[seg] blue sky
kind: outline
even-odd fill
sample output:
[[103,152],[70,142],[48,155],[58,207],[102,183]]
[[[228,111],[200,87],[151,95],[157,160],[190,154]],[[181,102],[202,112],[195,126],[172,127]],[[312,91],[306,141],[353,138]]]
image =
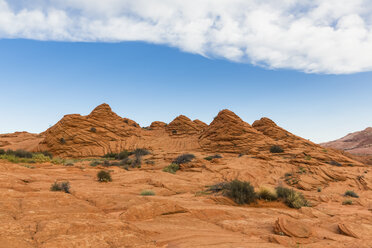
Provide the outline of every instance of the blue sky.
[[223,58],[208,58],[195,54],[183,52],[177,48],[140,42],[100,43],[35,41],[24,39],[0,39],[0,106],[0,133],[19,131],[41,132],[57,122],[65,114],[75,113],[88,114],[96,106],[104,102],[109,104],[115,112],[124,117],[131,118],[144,127],[156,120],[169,122],[181,113],[193,119],[197,118],[209,123],[220,110],[227,108],[233,111],[248,123],[265,116],[271,118],[279,125],[296,134],[316,142],[328,141],[345,135],[350,132],[363,129],[372,124],[372,72],[364,72],[344,75],[310,74],[290,69],[269,70],[246,63],[232,62]]

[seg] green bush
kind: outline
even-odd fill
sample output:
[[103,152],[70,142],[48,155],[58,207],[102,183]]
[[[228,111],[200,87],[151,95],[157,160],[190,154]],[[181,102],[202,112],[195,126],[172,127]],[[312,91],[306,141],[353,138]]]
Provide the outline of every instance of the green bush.
[[53,191],[62,191],[66,193],[70,193],[70,185],[68,181],[64,181],[66,182],[61,182],[59,183],[55,182],[51,185],[50,190]]
[[222,156],[218,154],[215,155],[206,157],[204,159],[209,161],[213,159],[223,158],[222,157]]
[[119,155],[116,153],[107,153],[103,156],[101,157],[104,158],[109,158],[114,159]]
[[349,190],[345,192],[344,196],[348,196],[356,198],[359,198],[359,196],[357,195],[358,194],[353,191]]
[[122,151],[114,157],[116,158],[114,159],[122,160],[127,158],[133,153],[126,150],[124,150]]
[[191,154],[183,154],[179,156],[171,163],[178,164],[182,164],[191,162],[195,157],[195,155]]
[[254,190],[254,187],[249,183],[251,182],[235,180],[224,185],[224,187],[223,194],[228,197],[232,199],[235,203],[240,204],[248,204],[254,202],[256,199],[256,194]]
[[142,190],[140,194],[143,196],[154,196],[155,194],[156,193],[150,190],[143,190],[143,192]]
[[91,162],[90,165],[90,166],[95,167],[101,164],[101,161],[95,160]]
[[352,205],[353,203],[354,202],[350,199],[346,199],[348,200],[343,201],[342,205]]
[[270,152],[273,153],[283,153],[284,151],[281,147],[277,145],[273,145],[272,147],[271,145]]
[[2,155],[6,154],[5,150],[4,149],[0,149],[0,155]]
[[277,197],[283,199],[284,203],[289,207],[298,209],[304,206],[310,206],[310,204],[305,198],[302,193],[294,191],[295,190],[291,189],[279,186],[279,187],[276,188]]
[[265,187],[260,187],[260,188],[257,194],[259,199],[262,199],[268,201],[273,201],[277,200],[278,197],[276,191],[273,189]]
[[151,154],[149,153],[151,152],[146,149],[142,148],[137,148],[137,149],[133,151],[133,155],[134,153],[135,157],[140,157],[145,156],[149,154]]
[[97,178],[99,182],[111,182],[112,180],[110,173],[110,172],[102,170],[97,173]]
[[179,164],[171,163],[173,164],[171,164],[168,166],[164,168],[163,169],[164,172],[166,172],[170,173],[175,174],[180,168]]

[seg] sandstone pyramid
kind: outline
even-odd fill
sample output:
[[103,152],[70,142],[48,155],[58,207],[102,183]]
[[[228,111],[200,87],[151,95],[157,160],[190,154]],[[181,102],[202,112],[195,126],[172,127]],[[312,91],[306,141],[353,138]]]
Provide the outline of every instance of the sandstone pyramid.
[[226,109],[219,112],[212,122],[201,135],[199,141],[200,145],[205,151],[216,152],[243,153],[249,153],[253,154],[257,153],[261,150],[268,150],[271,145],[275,144],[275,141],[253,128],[234,113],[231,111]]
[[186,135],[195,134],[199,133],[202,129],[199,123],[196,123],[187,117],[183,115],[179,115],[181,116],[176,117],[173,121],[166,126],[166,131],[171,135],[179,136],[177,135]]
[[138,136],[141,130],[138,124],[131,120],[122,118],[116,114],[111,110],[110,106],[106,104],[102,104],[97,107],[87,116],[83,116],[76,114],[66,115],[56,124],[42,134],[46,137],[39,145],[37,149],[41,151],[48,150],[55,156],[70,157],[68,156],[79,157],[83,157],[101,155],[111,152],[118,152],[124,147],[126,138]]

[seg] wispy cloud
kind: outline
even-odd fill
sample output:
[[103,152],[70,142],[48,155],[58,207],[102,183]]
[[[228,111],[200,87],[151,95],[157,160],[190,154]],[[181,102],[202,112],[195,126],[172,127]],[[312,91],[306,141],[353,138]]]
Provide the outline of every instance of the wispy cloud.
[[0,38],[24,38],[42,40],[103,42],[142,41],[173,46],[185,51],[209,57],[217,57],[244,63],[250,63],[271,68],[288,68],[313,73],[321,73],[344,74],[372,70],[372,7],[371,0],[219,0],[104,0],[36,0],[32,1],[20,0],[0,0]]

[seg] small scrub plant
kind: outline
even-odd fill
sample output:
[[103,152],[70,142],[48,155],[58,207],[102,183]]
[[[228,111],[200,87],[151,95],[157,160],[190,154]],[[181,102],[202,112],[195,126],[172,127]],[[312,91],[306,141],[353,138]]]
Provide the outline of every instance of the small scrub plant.
[[235,203],[240,204],[249,204],[256,201],[256,194],[253,186],[248,181],[244,181],[234,180],[224,185],[224,187],[223,194],[233,200],[234,200]]
[[146,150],[148,149],[141,148],[137,148],[137,149],[133,151],[133,153],[135,156],[136,157],[140,157],[145,156],[150,154],[150,151]]
[[321,186],[320,188],[319,186],[317,189],[317,192],[321,192],[322,190]]
[[66,140],[64,138],[60,138],[59,140],[60,144],[66,144]]
[[333,161],[333,160],[329,162],[329,164],[334,166],[341,167],[342,165],[336,161]]
[[168,166],[164,168],[163,169],[164,172],[169,172],[167,173],[175,174],[180,168],[179,164],[171,163],[173,164],[171,164]]
[[276,188],[276,191],[278,198],[281,198],[287,206],[298,209],[304,206],[310,206],[310,204],[305,198],[302,193],[294,191],[295,190],[291,189],[279,186],[279,187]]
[[271,145],[270,152],[273,153],[283,153],[284,151],[281,147],[277,145],[273,145],[272,147]]
[[311,160],[311,156],[310,155],[306,155],[305,158],[305,160]]
[[2,155],[6,154],[5,150],[4,149],[0,149],[0,155]]
[[191,162],[195,157],[195,155],[191,154],[183,154],[179,156],[171,163],[178,164],[182,164]]
[[344,196],[349,196],[355,198],[359,198],[358,194],[353,191],[349,190],[347,190],[344,194]]
[[117,153],[113,153],[109,152],[111,153],[107,153],[103,156],[101,157],[104,158],[110,159],[114,159],[119,155]]
[[122,151],[118,154],[116,154],[115,159],[120,160],[122,160],[127,158],[133,153],[126,150],[124,150]]
[[277,200],[278,197],[276,191],[274,189],[266,187],[260,187],[259,191],[257,193],[258,198],[264,200],[269,201],[273,201]]
[[97,178],[99,182],[111,182],[112,180],[110,173],[110,172],[103,170],[99,171],[97,174]]
[[26,168],[33,169],[36,167],[30,165],[24,164],[26,165],[20,165]]
[[97,160],[93,160],[90,164],[90,166],[95,167],[101,164],[101,162]]
[[343,200],[342,205],[352,205],[353,203],[354,202],[350,199],[348,199],[344,201]]
[[154,196],[155,194],[155,192],[150,190],[143,190],[143,192],[142,190],[140,194],[143,196]]
[[95,127],[91,127],[90,131],[94,133],[96,133],[96,131],[97,131]]
[[222,158],[222,156],[218,154],[215,155],[206,157],[203,159],[210,161],[213,159],[217,159]]
[[70,183],[67,181],[63,181],[65,182],[55,182],[51,185],[50,190],[53,191],[61,191],[66,193],[70,193]]

